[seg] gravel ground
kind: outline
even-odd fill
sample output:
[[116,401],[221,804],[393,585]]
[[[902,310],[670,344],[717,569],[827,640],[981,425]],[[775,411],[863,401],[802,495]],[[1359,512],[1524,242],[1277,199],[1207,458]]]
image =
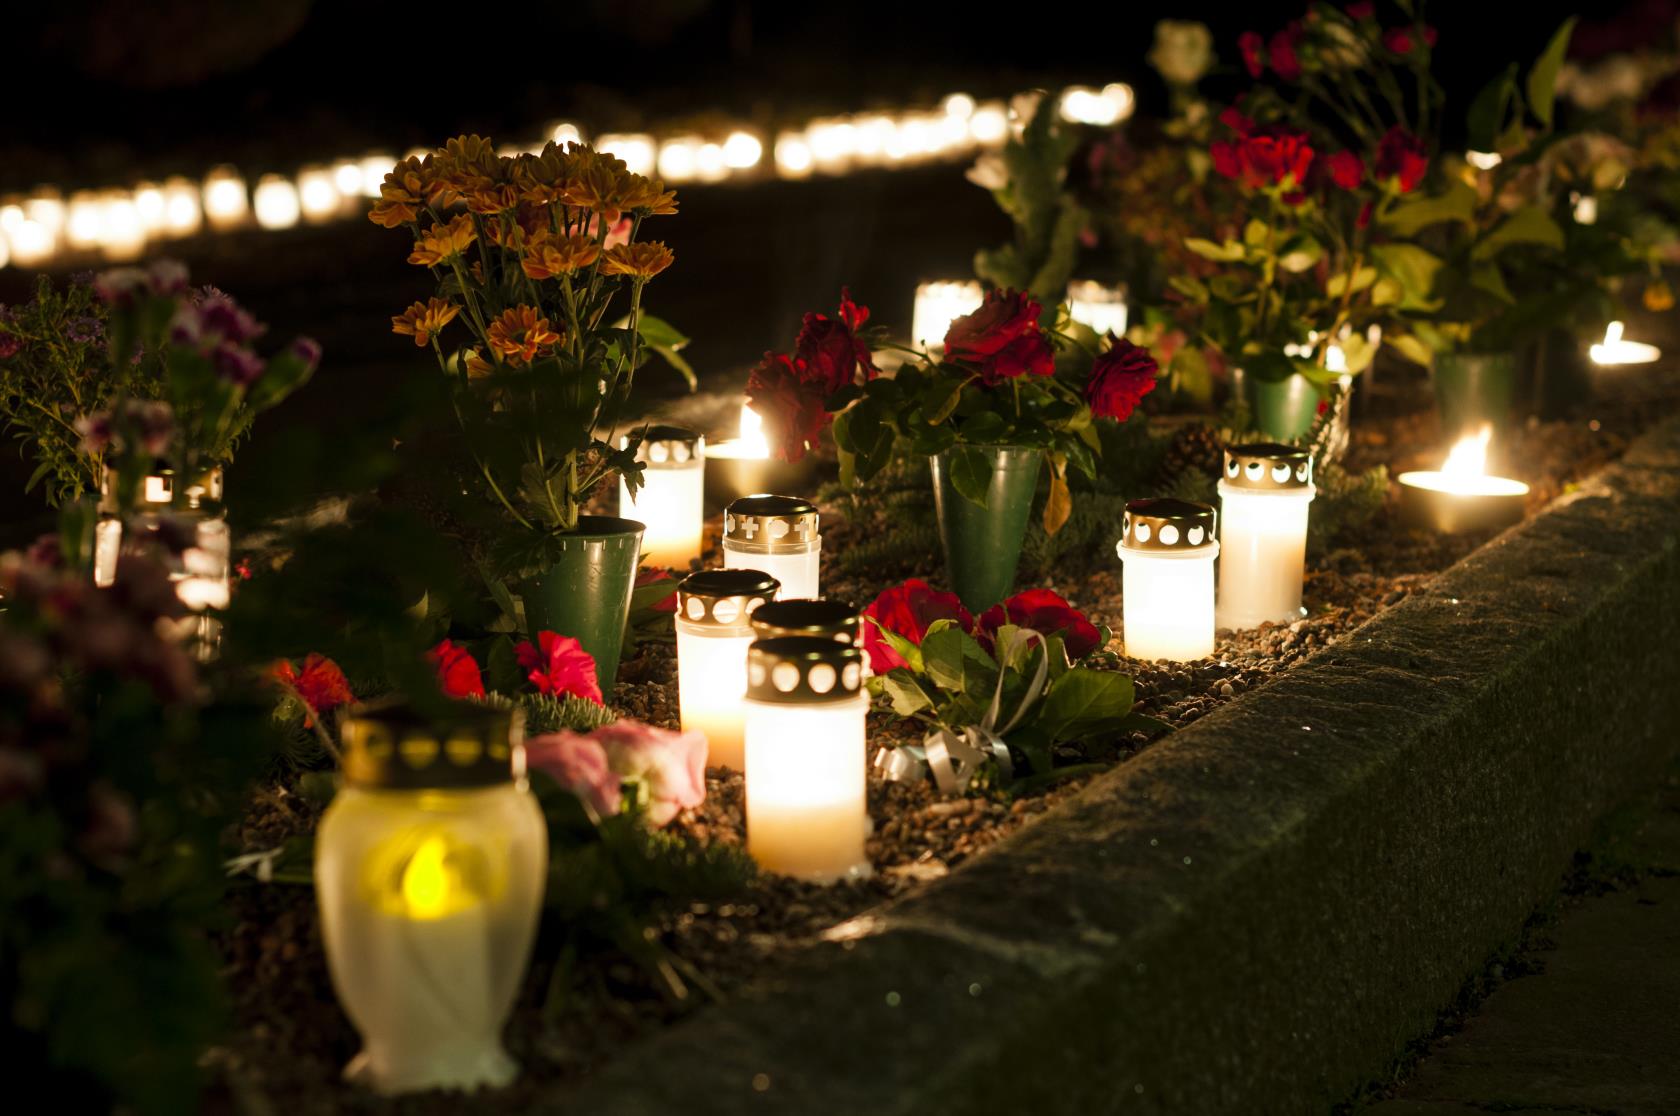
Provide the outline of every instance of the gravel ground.
[[[926,784],[870,783],[872,879],[827,888],[763,875],[735,902],[692,906],[667,917],[659,927],[663,942],[725,996],[760,977],[777,958],[845,920],[942,875],[1079,791],[1087,775],[1012,801],[1002,794],[940,801]],[[310,891],[302,888],[251,885],[236,890],[234,927],[222,936],[236,1002],[237,1033],[209,1059],[220,1083],[211,1108],[234,1111],[454,1112],[460,1100],[440,1093],[386,1103],[341,1087],[337,1074],[358,1043],[330,994]],[[1189,723],[1338,640],[1488,540],[1487,534],[1443,538],[1403,529],[1395,522],[1392,484],[1387,505],[1372,523],[1310,558],[1305,594],[1308,617],[1290,625],[1220,633],[1215,656],[1190,664],[1120,661],[1134,679],[1139,709],[1176,727]],[[525,1111],[547,1085],[586,1073],[636,1036],[690,1012],[696,1004],[671,1004],[627,959],[607,954],[590,959],[567,1010],[547,1020],[540,1004],[548,973],[542,944],[509,1033],[510,1048],[527,1069],[519,1084],[473,1101],[476,1111]],[[1533,424],[1513,437],[1510,470],[1532,485],[1531,512],[1620,454],[1637,433],[1671,408],[1676,378],[1655,375],[1572,420]],[[1350,467],[1387,463],[1393,473],[1439,463],[1439,432],[1426,397],[1415,391],[1382,398],[1356,422]],[[612,703],[626,715],[674,727],[677,715],[674,652],[669,644],[647,643],[626,660]],[[1092,555],[1088,566],[1068,565],[1050,585],[1100,622],[1118,631],[1122,607],[1120,567],[1111,555]],[[701,840],[741,842],[743,787],[739,774],[708,772],[708,800],[679,818],[675,827]],[[296,795],[275,787],[257,801],[242,836],[247,848],[268,847],[313,825],[314,809]],[[912,572],[927,576],[941,564],[931,555],[919,570],[878,569],[873,579],[826,582],[831,596],[862,602]],[[852,524],[824,509],[825,548],[831,553],[869,535],[870,524]],[[878,713],[871,715],[871,741],[876,746],[913,739],[916,733]],[[1149,743],[1140,733],[1128,745],[1070,758],[1118,763]],[[707,537],[715,560],[717,523]]]

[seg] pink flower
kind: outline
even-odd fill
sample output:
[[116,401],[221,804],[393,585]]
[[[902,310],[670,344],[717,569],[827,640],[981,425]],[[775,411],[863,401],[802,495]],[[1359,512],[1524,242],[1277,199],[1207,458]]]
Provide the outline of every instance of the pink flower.
[[605,704],[597,678],[596,665],[592,657],[575,638],[559,635],[551,631],[540,631],[538,638],[540,647],[527,641],[518,645],[515,650],[518,665],[529,672],[528,679],[539,692],[559,698],[567,694],[572,694],[600,704]]
[[671,731],[624,718],[594,731],[593,736],[604,747],[610,768],[624,782],[638,785],[647,820],[656,827],[664,827],[682,810],[701,805],[706,795],[704,772],[708,749],[707,739],[699,730]]
[[480,666],[466,648],[444,639],[427,652],[427,657],[437,670],[439,685],[444,694],[451,697],[483,696],[485,692]]
[[597,819],[618,814],[622,800],[621,779],[610,767],[605,749],[594,736],[565,731],[529,738],[525,745],[527,765],[548,775],[564,788],[579,798]]

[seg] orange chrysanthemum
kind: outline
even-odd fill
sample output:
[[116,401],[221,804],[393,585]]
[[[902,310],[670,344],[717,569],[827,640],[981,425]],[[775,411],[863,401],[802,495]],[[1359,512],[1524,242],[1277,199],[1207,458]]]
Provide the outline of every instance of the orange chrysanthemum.
[[521,262],[525,275],[534,280],[541,280],[568,273],[584,268],[595,262],[602,249],[594,238],[584,235],[560,236],[553,234],[545,234],[533,239],[526,248]]
[[369,213],[369,219],[376,224],[389,228],[394,228],[402,224],[415,222],[418,217],[418,205],[412,202],[382,199],[375,202]]
[[458,315],[460,308],[443,299],[434,297],[425,303],[415,302],[401,315],[392,317],[393,332],[404,335],[413,335],[416,346],[423,347],[447,324]]
[[663,242],[650,241],[620,245],[606,251],[602,257],[601,272],[608,275],[621,274],[646,280],[656,275],[670,266],[674,259],[674,254]]
[[608,223],[616,222],[627,208],[627,200],[637,194],[633,180],[641,177],[629,174],[622,160],[597,152],[589,152],[589,157],[580,161],[575,175],[564,187],[563,199],[566,204],[592,210]]
[[516,161],[512,180],[521,188],[523,200],[534,205],[547,205],[564,199],[567,185],[575,176],[580,157],[579,152],[587,150],[583,145],[573,144],[565,150],[550,140],[539,153],[522,155]]
[[491,375],[494,370],[492,365],[481,357],[477,349],[471,349],[466,352],[464,362],[469,378],[478,378]]
[[431,266],[459,256],[476,240],[476,232],[471,218],[464,214],[459,214],[446,225],[435,222],[416,243],[414,249],[407,261],[412,264]]
[[517,366],[527,364],[552,348],[560,339],[560,335],[553,330],[548,319],[541,316],[536,309],[526,305],[520,305],[504,312],[489,325],[488,340],[491,350],[506,363]]
[[649,215],[671,215],[677,213],[676,192],[664,190],[663,181],[655,180],[651,181],[641,176],[632,176],[633,181],[625,201],[625,209]]

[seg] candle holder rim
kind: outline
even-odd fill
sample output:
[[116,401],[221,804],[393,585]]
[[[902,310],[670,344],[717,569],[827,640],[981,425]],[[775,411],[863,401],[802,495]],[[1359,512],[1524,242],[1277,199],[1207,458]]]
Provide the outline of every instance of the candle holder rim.
[[351,706],[346,714],[341,731],[344,751],[342,770],[346,785],[367,790],[467,790],[517,783],[524,776],[523,713],[519,708],[485,701],[452,700],[422,709],[397,696]]

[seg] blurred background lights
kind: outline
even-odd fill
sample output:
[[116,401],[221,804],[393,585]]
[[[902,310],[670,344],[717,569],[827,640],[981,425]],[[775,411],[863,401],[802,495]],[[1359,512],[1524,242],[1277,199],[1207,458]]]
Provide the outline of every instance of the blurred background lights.
[[266,229],[285,229],[297,225],[300,213],[300,202],[297,188],[290,180],[282,176],[273,174],[260,177],[253,194],[253,205],[257,224]]
[[746,170],[757,166],[762,159],[763,145],[759,138],[751,132],[737,130],[729,134],[722,147],[723,161],[728,168],[738,170]]

